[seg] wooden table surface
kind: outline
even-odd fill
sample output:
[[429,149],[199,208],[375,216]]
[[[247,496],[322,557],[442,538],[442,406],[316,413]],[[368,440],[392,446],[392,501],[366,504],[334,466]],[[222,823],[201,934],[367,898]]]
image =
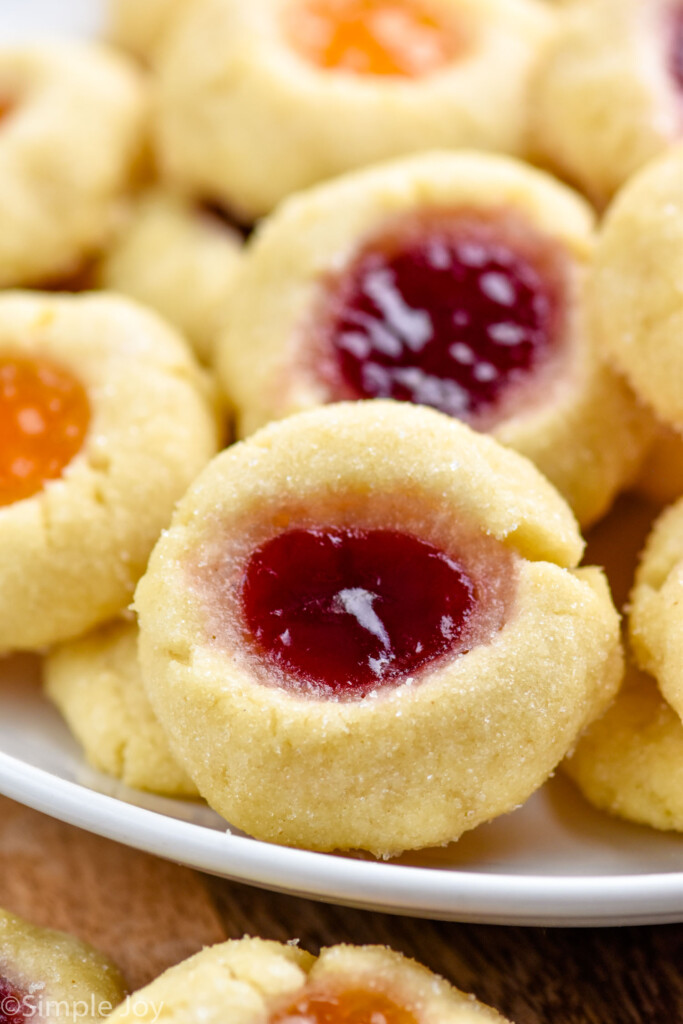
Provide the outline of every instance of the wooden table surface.
[[67,929],[105,950],[119,963],[131,989],[146,983],[167,967],[209,943],[248,934],[280,940],[297,939],[310,951],[339,942],[387,944],[419,960],[499,1010],[517,1024],[675,1024],[683,1021],[683,925],[602,929],[556,929],[480,926],[407,918],[322,904],[211,878],[86,833],[0,798],[0,905],[45,926]]

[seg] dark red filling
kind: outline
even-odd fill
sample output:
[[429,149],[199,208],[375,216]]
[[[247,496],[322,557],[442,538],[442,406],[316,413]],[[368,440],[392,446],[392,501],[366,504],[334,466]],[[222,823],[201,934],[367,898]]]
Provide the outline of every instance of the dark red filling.
[[672,10],[670,31],[671,35],[669,63],[671,73],[678,88],[683,90],[683,4],[677,4]]
[[24,1004],[24,994],[0,974],[0,1024],[22,1024],[32,1016],[31,1009]]
[[564,256],[555,242],[535,232],[523,219],[510,212],[495,215],[466,211],[453,211],[410,221],[365,247],[327,295],[323,331],[325,349],[334,353],[332,376],[337,375],[341,398],[391,398],[427,405],[469,422],[489,418],[513,388],[523,382],[559,348],[564,330]]
[[385,530],[319,529],[292,529],[263,544],[249,558],[242,584],[242,608],[251,643],[257,647],[259,653],[306,689],[337,695],[361,696],[375,688],[413,672],[442,653],[464,651],[470,639],[469,622],[476,604],[475,585],[463,567],[434,546],[411,535]]

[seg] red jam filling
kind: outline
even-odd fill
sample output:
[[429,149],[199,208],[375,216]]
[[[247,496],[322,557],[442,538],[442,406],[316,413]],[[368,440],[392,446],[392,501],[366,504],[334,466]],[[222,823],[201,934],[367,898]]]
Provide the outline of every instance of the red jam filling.
[[67,371],[46,360],[20,357],[0,357],[0,507],[29,497],[41,490],[46,481],[57,478],[80,449],[89,425],[90,413],[88,398],[81,384]]
[[0,1024],[23,1024],[32,1014],[24,1001],[25,995],[0,974]]
[[678,4],[672,9],[670,31],[670,42],[669,63],[670,71],[677,87],[683,91],[683,4]]
[[521,392],[540,368],[549,365],[561,349],[566,331],[566,255],[553,239],[539,233],[511,211],[494,215],[469,211],[453,211],[410,219],[364,247],[349,268],[326,289],[316,329],[324,355],[318,362],[336,398],[389,398],[427,405],[484,428],[504,417],[511,397]]
[[268,1024],[417,1024],[417,1019],[411,1011],[395,1002],[382,993],[365,989],[356,988],[337,993],[330,991],[304,992],[301,996],[282,1011],[271,1015]]
[[407,534],[386,530],[317,529],[290,529],[259,547],[249,558],[243,578],[241,600],[249,639],[260,655],[283,672],[294,685],[335,695],[362,696],[379,686],[409,675],[443,654],[465,652],[471,641],[471,621],[477,602],[476,586],[464,567],[431,544]]
[[417,78],[437,71],[458,57],[467,46],[462,26],[429,0],[300,0],[288,10],[286,28],[291,44],[308,61],[318,67],[362,75],[392,76]]

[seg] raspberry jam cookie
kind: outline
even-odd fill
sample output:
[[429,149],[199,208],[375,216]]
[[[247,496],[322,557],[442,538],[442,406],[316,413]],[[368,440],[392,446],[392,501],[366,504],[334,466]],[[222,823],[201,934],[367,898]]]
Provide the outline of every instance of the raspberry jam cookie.
[[118,235],[99,268],[98,278],[102,287],[124,293],[155,309],[182,332],[203,362],[210,362],[217,336],[225,320],[232,280],[240,259],[241,237],[218,217],[173,194],[159,190],[151,190],[134,205],[128,222]]
[[322,180],[377,161],[431,147],[462,147],[521,153],[527,128],[530,74],[555,19],[549,7],[535,0],[249,0],[196,0],[164,47],[160,63],[158,147],[164,173],[191,192],[223,204],[248,221],[267,213],[285,196]]
[[217,448],[215,420],[203,376],[181,339],[157,317],[124,299],[101,295],[62,297],[33,293],[6,293],[0,297],[0,635],[0,650],[33,649],[78,635],[119,612],[127,604],[158,535],[170,518],[173,505]]
[[137,653],[137,625],[131,621],[115,621],[79,640],[60,645],[48,654],[44,663],[44,679],[46,692],[62,713],[72,731],[83,747],[86,758],[93,767],[119,779],[131,787],[172,796],[196,796],[196,787],[171,755],[166,738],[151,709],[143,687]]
[[683,499],[665,511],[656,522],[645,547],[635,578],[629,627],[631,642],[637,662],[641,668],[655,676],[663,695],[679,715],[683,717]]
[[663,698],[653,678],[629,666],[624,684],[614,703],[603,716],[590,726],[561,768],[576,783],[588,801],[595,806],[625,819],[659,829],[683,831],[683,722]]
[[100,1020],[121,1003],[125,996],[123,981],[117,969],[109,959],[88,945],[65,933],[37,927],[0,908],[0,1021],[4,1024],[25,1024],[37,1020],[50,1024],[77,1019],[86,1024]]
[[538,155],[602,206],[633,173],[683,135],[683,5],[677,0],[578,0],[567,9],[564,24],[545,53],[535,80],[532,120],[533,147]]
[[47,284],[77,274],[85,260],[102,247],[110,234],[117,205],[132,176],[141,149],[146,121],[147,99],[142,76],[125,58],[94,45],[53,44],[0,50],[0,250],[0,287]]
[[568,506],[526,459],[436,411],[401,403],[361,402],[324,407],[274,424],[214,459],[180,502],[170,530],[159,540],[136,594],[143,678],[153,707],[179,758],[209,803],[233,824],[262,839],[318,849],[363,848],[382,855],[447,842],[481,822],[514,808],[544,781],[580,731],[608,702],[622,675],[618,620],[599,570],[575,569],[583,544]]
[[223,1024],[227,1020],[241,1024],[345,1024],[368,1022],[397,1024],[506,1024],[496,1011],[455,988],[417,962],[385,947],[340,945],[322,949],[318,958],[294,946],[247,937],[208,948],[170,969],[145,988],[130,996],[113,1015],[110,1024],[153,1024],[155,1007],[163,1006],[163,1020],[169,1024],[191,1024],[202,1019],[207,1024]]
[[237,410],[240,432],[246,435],[269,420],[324,402],[383,397],[429,405],[487,431],[530,458],[565,496],[583,525],[598,518],[637,470],[652,425],[623,383],[598,358],[586,322],[585,277],[593,247],[593,215],[582,199],[545,175],[505,157],[444,153],[414,157],[351,175],[288,201],[251,242],[237,278],[227,331],[219,343],[217,359],[223,386]]
[[683,279],[683,148],[682,144],[647,167],[625,186],[609,209],[600,235],[591,290],[594,327],[598,341],[635,390],[652,408],[663,423],[683,429],[683,390],[680,385],[683,375],[683,304],[679,282]]

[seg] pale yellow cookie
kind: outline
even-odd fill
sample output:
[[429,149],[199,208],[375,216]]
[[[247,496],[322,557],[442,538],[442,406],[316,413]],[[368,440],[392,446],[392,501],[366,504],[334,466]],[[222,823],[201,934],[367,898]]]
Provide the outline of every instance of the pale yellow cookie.
[[169,29],[175,20],[189,5],[192,0],[109,0],[109,35],[113,42],[129,50],[139,57],[147,61],[152,60]]
[[680,718],[663,698],[654,679],[630,666],[623,686],[615,701],[603,716],[590,726],[561,768],[574,780],[590,803],[622,818],[659,829],[683,831],[683,725]]
[[69,1019],[91,1024],[107,1016],[126,997],[124,983],[115,965],[105,956],[88,945],[65,933],[35,926],[0,908],[0,1018],[20,1024],[31,1019],[53,1024]]
[[496,1011],[459,990],[421,964],[386,947],[338,945],[322,949],[317,958],[293,945],[247,937],[206,949],[164,973],[150,985],[130,996],[112,1017],[112,1024],[157,1024],[194,1024],[199,1020],[212,1024],[289,1024],[305,1021],[309,1024],[326,1024],[337,1019],[338,1024],[351,1020],[379,1020],[393,1024],[506,1024]]
[[107,625],[81,639],[61,645],[49,652],[44,662],[44,680],[46,692],[58,707],[84,750],[86,758],[93,767],[117,778],[132,787],[173,796],[195,796],[197,789],[170,753],[165,735],[151,709],[143,687],[137,653],[137,624],[132,621],[117,621]]
[[[639,407],[628,388],[600,361],[587,322],[585,283],[594,241],[592,212],[580,197],[548,176],[509,158],[468,153],[431,153],[364,170],[290,199],[255,235],[238,270],[228,324],[216,351],[221,384],[237,412],[238,430],[244,436],[270,420],[325,402],[362,397],[390,397],[421,402],[459,416],[530,458],[563,494],[584,526],[600,517],[637,471],[652,430],[649,415]],[[415,251],[422,244],[419,262],[432,261],[411,296],[395,283],[401,260]],[[524,366],[526,346],[538,343],[534,362]],[[441,290],[430,307],[428,295],[433,281]],[[480,390],[488,386],[492,396],[478,406]],[[387,251],[392,262],[375,266]],[[537,315],[530,303],[545,304]]]
[[216,216],[169,192],[158,189],[148,192],[134,205],[126,224],[119,232],[99,267],[98,282],[103,287],[124,293],[155,309],[182,332],[203,362],[210,362],[216,338],[226,318],[232,281],[239,262],[242,242],[239,235]]
[[532,129],[532,150],[602,206],[635,171],[678,139],[681,129],[681,105],[683,101],[683,67],[677,42],[681,29],[675,9],[667,0],[584,0],[568,6],[564,22],[542,58],[533,86]]
[[683,716],[683,501],[679,500],[663,513],[656,522],[647,542],[636,574],[629,625],[631,642],[636,660],[640,667],[656,678],[663,695],[679,715]]
[[683,146],[678,146],[634,177],[619,194],[607,213],[599,238],[591,291],[594,326],[598,342],[639,395],[650,404],[663,423],[683,429],[683,391],[679,383],[683,377],[683,303],[680,283],[683,278]]
[[7,293],[0,297],[0,421],[3,438],[0,463],[0,650],[33,649],[78,635],[115,615],[127,604],[158,535],[169,520],[175,502],[217,448],[216,426],[204,376],[184,343],[160,318],[127,300],[105,295],[58,296],[36,293]]
[[545,780],[584,726],[604,709],[622,678],[618,622],[604,579],[598,569],[574,569],[584,546],[568,506],[529,461],[461,423],[421,406],[377,401],[328,406],[274,423],[216,458],[191,487],[156,547],[136,592],[143,677],[149,698],[175,753],[209,803],[233,824],[261,839],[319,849],[362,848],[381,855],[446,842],[481,822],[514,808]]
[[102,248],[111,233],[121,195],[130,182],[141,150],[147,126],[147,91],[141,74],[126,58],[95,44],[52,43],[0,50],[0,287],[43,284],[75,273],[86,259]]
[[528,119],[530,73],[554,22],[550,9],[535,0],[249,0],[197,0],[169,37],[160,60],[158,151],[165,174],[188,190],[221,202],[248,221],[265,214],[290,193],[357,167],[431,147],[470,147],[519,153],[523,150]]

